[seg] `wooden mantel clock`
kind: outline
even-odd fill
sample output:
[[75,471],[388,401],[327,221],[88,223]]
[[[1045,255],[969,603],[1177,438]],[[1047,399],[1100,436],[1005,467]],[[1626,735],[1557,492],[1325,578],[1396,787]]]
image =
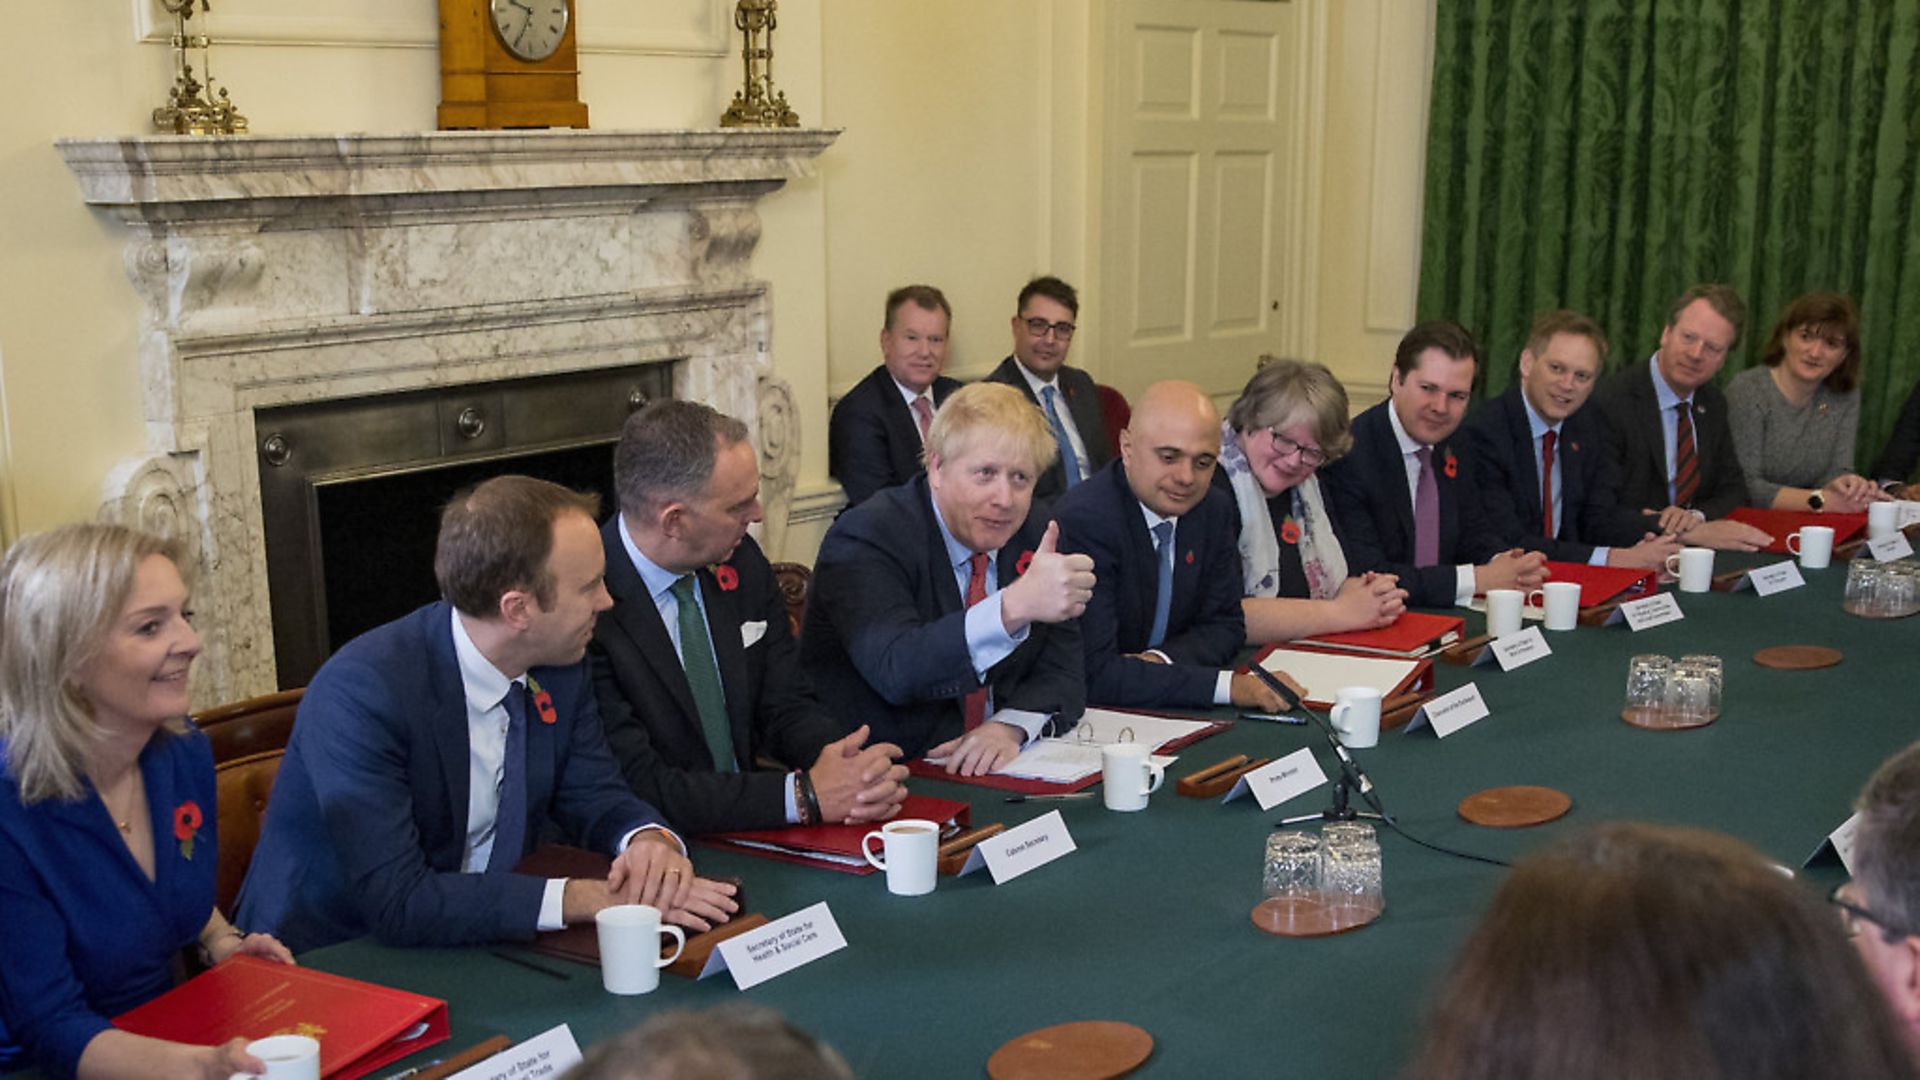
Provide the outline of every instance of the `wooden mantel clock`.
[[441,130],[559,127],[587,128],[587,108],[579,99],[574,0],[439,0],[442,99],[436,119]]

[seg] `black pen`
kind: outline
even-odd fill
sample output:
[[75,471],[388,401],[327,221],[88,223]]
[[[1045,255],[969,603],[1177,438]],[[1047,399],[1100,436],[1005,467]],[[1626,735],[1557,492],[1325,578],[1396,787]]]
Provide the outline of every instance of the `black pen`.
[[540,973],[559,980],[570,980],[572,976],[567,973],[520,956],[501,950],[489,950],[491,955],[495,957]]
[[1051,801],[1065,801],[1092,798],[1095,793],[1087,791],[1073,793],[1055,794],[1014,795],[1004,798],[1005,803],[1017,803]]
[[1242,712],[1238,715],[1242,719],[1277,723],[1291,725],[1304,725],[1308,722],[1302,717],[1251,712]]

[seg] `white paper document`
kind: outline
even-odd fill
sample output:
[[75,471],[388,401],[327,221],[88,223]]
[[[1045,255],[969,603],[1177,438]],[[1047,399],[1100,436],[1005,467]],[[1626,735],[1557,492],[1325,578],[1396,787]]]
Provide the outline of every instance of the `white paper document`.
[[1345,687],[1365,686],[1378,689],[1383,698],[1391,697],[1399,686],[1419,665],[1419,660],[1355,656],[1280,648],[1272,651],[1261,663],[1269,672],[1284,672],[1306,690],[1306,699],[1322,708],[1332,703],[1338,690]]
[[[995,772],[1000,775],[1057,783],[1072,783],[1102,771],[1101,747],[1127,741],[1157,748],[1208,728],[1209,722],[1096,709],[1088,709],[1074,729],[1063,736],[1035,739],[1012,761]],[[1148,759],[1165,769],[1176,758],[1154,754]]]
[[582,1054],[569,1026],[563,1023],[455,1074],[450,1080],[536,1080],[563,1075],[582,1061]]

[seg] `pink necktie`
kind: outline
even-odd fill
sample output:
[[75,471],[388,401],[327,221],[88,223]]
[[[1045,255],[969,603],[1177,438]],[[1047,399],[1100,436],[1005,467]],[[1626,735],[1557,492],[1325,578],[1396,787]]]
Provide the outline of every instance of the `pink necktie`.
[[933,406],[926,396],[922,395],[913,399],[910,404],[911,410],[915,416],[921,439],[924,445],[927,438],[933,415]]
[[1415,567],[1436,566],[1439,562],[1440,515],[1437,482],[1432,469],[1432,447],[1422,446],[1416,452],[1419,464],[1414,507],[1415,529]]

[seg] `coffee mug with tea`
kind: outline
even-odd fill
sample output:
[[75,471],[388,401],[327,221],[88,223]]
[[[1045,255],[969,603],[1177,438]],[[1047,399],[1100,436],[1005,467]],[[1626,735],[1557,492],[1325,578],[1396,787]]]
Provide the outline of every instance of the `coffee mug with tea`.
[[[610,994],[637,995],[652,992],[659,985],[659,970],[678,959],[685,946],[685,933],[679,926],[663,923],[659,909],[645,904],[612,905],[597,912],[596,921],[604,987]],[[660,935],[671,937],[676,944],[671,955],[662,957]]]
[[[870,864],[885,871],[889,893],[910,897],[934,892],[937,878],[937,857],[940,831],[937,823],[922,819],[901,819],[885,823],[880,829],[867,833],[862,840],[862,853]],[[876,838],[881,841],[883,856],[877,857],[871,845]]]
[[1137,811],[1147,808],[1149,795],[1159,789],[1165,778],[1164,768],[1150,761],[1149,748],[1140,743],[1114,743],[1102,746],[1103,800],[1108,809],[1118,811]]

